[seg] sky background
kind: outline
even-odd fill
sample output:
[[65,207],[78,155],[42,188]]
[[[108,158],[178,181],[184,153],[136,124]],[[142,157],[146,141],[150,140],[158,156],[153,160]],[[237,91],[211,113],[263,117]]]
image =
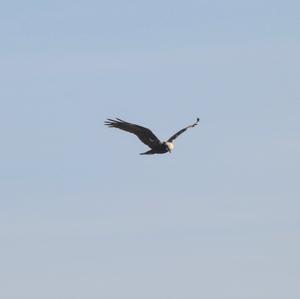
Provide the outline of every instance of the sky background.
[[[83,298],[168,299],[241,299],[298,299],[300,295],[300,186],[300,84],[300,2],[295,0],[209,1],[120,1],[29,1],[5,1],[0,6],[0,244],[0,297],[7,299],[79,299]],[[117,117],[149,127],[159,138],[165,139],[200,116],[201,124],[178,137],[172,154],[145,156],[137,155],[148,148],[133,135],[103,126],[104,119]]]

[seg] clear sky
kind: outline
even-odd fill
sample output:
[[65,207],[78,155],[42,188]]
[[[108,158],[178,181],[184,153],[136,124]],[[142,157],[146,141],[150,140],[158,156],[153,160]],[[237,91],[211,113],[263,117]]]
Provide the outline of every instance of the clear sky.
[[[154,299],[242,299],[300,299],[300,189],[299,184],[300,170],[300,32],[300,1],[253,0],[137,1],[37,1],[3,1],[0,11],[0,232],[0,297],[7,299]],[[149,156],[137,155],[148,149],[135,136],[103,125],[105,118],[119,117],[150,128],[163,140],[200,116],[201,124],[177,138],[173,154]]]

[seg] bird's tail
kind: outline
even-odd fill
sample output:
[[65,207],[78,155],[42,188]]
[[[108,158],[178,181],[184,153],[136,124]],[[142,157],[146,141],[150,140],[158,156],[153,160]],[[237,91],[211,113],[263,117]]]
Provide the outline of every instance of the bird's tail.
[[148,151],[143,153],[140,153],[140,155],[149,155],[154,154],[154,153],[153,149],[152,149]]

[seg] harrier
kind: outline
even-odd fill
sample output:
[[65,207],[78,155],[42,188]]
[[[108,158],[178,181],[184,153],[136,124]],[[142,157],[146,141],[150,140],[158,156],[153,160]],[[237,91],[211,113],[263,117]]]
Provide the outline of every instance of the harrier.
[[196,122],[182,129],[173,135],[166,141],[160,141],[154,134],[150,129],[134,124],[124,121],[118,118],[115,119],[117,120],[109,119],[105,120],[105,125],[111,128],[117,128],[128,132],[134,134],[145,144],[151,148],[151,149],[143,153],[139,153],[142,155],[159,154],[167,153],[168,151],[170,154],[174,147],[174,144],[172,143],[175,139],[189,128],[195,127],[201,119],[197,118]]

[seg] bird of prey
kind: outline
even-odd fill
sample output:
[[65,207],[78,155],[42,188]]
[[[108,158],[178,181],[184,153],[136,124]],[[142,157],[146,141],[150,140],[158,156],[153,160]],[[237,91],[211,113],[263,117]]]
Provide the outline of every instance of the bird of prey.
[[139,154],[142,154],[140,155],[162,154],[169,152],[170,154],[174,147],[173,141],[189,128],[195,127],[201,119],[197,118],[196,122],[190,125],[185,127],[173,135],[166,141],[160,141],[154,134],[151,130],[142,126],[124,121],[118,118],[114,119],[108,119],[105,121],[105,125],[111,128],[117,128],[134,134],[145,144],[151,148],[151,149],[145,152]]

